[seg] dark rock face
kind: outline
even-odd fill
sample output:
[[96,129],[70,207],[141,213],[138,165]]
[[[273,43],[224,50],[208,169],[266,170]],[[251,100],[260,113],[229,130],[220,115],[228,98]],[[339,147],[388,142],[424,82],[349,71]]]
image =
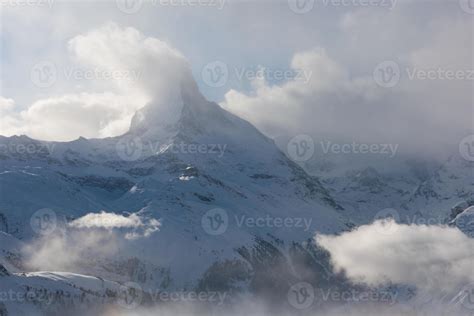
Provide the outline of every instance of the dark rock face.
[[0,211],[0,232],[3,232],[1,231],[8,233],[8,222],[6,216],[2,213]]
[[0,277],[9,276],[10,274],[6,268],[2,265],[0,263]]
[[[319,295],[325,291],[341,291],[349,289],[364,290],[361,286],[354,285],[347,278],[343,272],[335,273],[331,264],[329,253],[311,240],[303,243],[294,243],[287,245],[282,241],[268,236],[268,241],[256,236],[254,245],[235,249],[239,256],[235,260],[216,263],[205,273],[198,286],[199,291],[212,291],[228,293],[227,299],[238,301],[239,295],[244,294],[248,291],[276,308],[276,312],[281,308],[287,308],[287,297],[291,286],[305,281],[315,289],[315,295]],[[281,250],[290,247],[287,255]],[[333,304],[330,300],[323,304],[329,305]]]
[[9,315],[5,305],[3,304],[5,303],[0,302],[0,316],[7,316]]
[[462,201],[458,203],[451,208],[451,212],[449,217],[449,221],[450,221],[454,220],[457,216],[463,212],[468,208],[472,206],[474,206],[474,200],[471,200],[471,199],[467,201]]

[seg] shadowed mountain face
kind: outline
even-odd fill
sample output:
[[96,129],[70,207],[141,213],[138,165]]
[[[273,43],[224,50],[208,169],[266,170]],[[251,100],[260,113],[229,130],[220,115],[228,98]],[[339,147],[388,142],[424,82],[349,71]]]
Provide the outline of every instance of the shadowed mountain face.
[[[308,240],[315,232],[334,233],[347,229],[349,221],[342,216],[342,209],[315,177],[311,177],[282,153],[273,142],[250,124],[205,99],[192,82],[182,86],[178,94],[169,100],[174,104],[149,104],[135,115],[128,133],[119,137],[104,139],[81,139],[65,143],[36,141],[24,136],[0,139],[3,150],[0,163],[1,227],[8,227],[8,232],[25,240],[35,234],[37,210],[48,209],[53,211],[58,230],[67,227],[69,222],[90,213],[106,212],[159,220],[161,224],[159,231],[137,239],[130,238],[125,241],[127,251],[123,258],[135,257],[160,269],[169,271],[170,286],[196,285],[203,273],[216,262],[227,260],[245,260],[237,249],[244,247],[251,249],[258,244],[255,239],[280,244],[284,253],[287,244]],[[162,283],[164,277],[162,272],[159,276],[141,278],[143,283],[155,286]],[[86,267],[81,273],[88,272]]]

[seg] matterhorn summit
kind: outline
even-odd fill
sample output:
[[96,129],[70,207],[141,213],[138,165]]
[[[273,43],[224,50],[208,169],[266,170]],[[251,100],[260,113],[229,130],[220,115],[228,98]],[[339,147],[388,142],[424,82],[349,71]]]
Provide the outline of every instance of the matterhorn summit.
[[[213,275],[208,270],[217,264],[230,261],[248,270],[248,278],[253,272],[250,257],[241,255],[243,249],[251,250],[264,244],[279,249],[284,257],[291,244],[305,242],[317,232],[334,233],[348,228],[350,223],[342,214],[342,209],[317,179],[309,175],[277,148],[273,141],[261,133],[248,122],[230,113],[203,97],[193,79],[187,76],[177,88],[159,101],[152,101],[135,114],[129,132],[121,136],[103,139],[80,139],[70,142],[43,142],[26,138],[2,138],[1,143],[26,142],[50,148],[43,153],[26,156],[10,155],[2,156],[0,217],[10,233],[19,238],[28,239],[37,233],[34,226],[29,225],[31,218],[38,214],[54,217],[56,231],[99,228],[111,230],[123,237],[121,259],[114,258],[115,266],[131,258],[137,258],[144,270],[140,279],[130,276],[133,281],[139,281],[145,286],[159,286],[165,279],[168,287],[196,286],[204,274]],[[96,219],[105,217],[133,220],[133,229],[123,223],[118,229],[108,221],[106,225]],[[87,260],[85,255],[80,273],[89,274]],[[106,277],[113,278],[115,272],[108,271]],[[33,192],[25,196],[24,191]],[[101,258],[106,262],[111,258]]]

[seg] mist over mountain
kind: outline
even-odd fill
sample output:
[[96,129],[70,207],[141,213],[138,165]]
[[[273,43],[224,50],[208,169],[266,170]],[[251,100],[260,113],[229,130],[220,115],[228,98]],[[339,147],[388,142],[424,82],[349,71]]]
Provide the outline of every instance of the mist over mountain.
[[[384,175],[373,169],[349,169],[345,174],[329,176],[331,169],[321,173],[322,179],[310,175],[278,149],[274,142],[245,121],[204,98],[190,76],[185,78],[168,106],[151,102],[133,116],[129,132],[119,137],[100,139],[80,139],[70,142],[44,142],[21,136],[1,139],[2,148],[31,148],[24,152],[4,151],[2,155],[1,216],[6,239],[20,238],[27,244],[3,249],[4,285],[33,289],[53,300],[47,304],[36,297],[26,307],[9,302],[5,308],[24,312],[30,309],[49,313],[62,310],[58,302],[65,300],[71,310],[83,308],[85,302],[100,309],[101,304],[116,306],[122,295],[137,286],[141,294],[140,301],[156,304],[155,290],[175,293],[190,291],[226,294],[224,305],[244,299],[247,293],[253,293],[260,300],[256,304],[265,310],[289,294],[293,285],[318,284],[317,291],[347,291],[353,293],[377,293],[403,304],[417,302],[415,289],[420,284],[394,278],[392,288],[351,280],[332,266],[340,254],[322,241],[329,252],[311,240],[314,234],[331,235],[349,231],[356,225],[371,223],[373,219],[389,217],[416,227],[437,217],[436,225],[448,223],[452,205],[463,198],[467,206],[472,204],[472,178],[465,174],[472,163],[455,158],[440,166],[423,172],[414,165],[407,165],[405,173]],[[329,308],[338,301],[325,300],[311,308]],[[170,108],[180,114],[163,120],[160,113],[170,113]],[[26,269],[32,271],[59,271],[54,273],[44,272],[9,275]],[[460,282],[454,282],[449,295],[457,295]],[[59,280],[60,291],[49,284],[50,280]],[[283,307],[290,310],[295,303],[290,299]]]
[[0,41],[6,43],[0,64],[10,76],[0,86],[0,316],[35,315],[147,316],[158,315],[471,315],[474,310],[474,137],[472,133],[472,80],[441,78],[449,72],[468,76],[472,66],[471,10],[465,0],[459,3],[371,2],[368,7],[357,1],[342,5],[330,1],[232,2],[158,2],[118,0],[111,3],[29,3],[19,10],[11,3],[1,4],[5,29],[0,31]]

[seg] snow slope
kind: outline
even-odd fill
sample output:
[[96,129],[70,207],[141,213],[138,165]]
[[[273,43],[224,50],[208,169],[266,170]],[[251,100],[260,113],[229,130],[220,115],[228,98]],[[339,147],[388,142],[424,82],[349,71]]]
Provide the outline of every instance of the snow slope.
[[120,284],[94,277],[68,273],[38,272],[40,273],[30,273],[12,274],[5,276],[0,276],[0,292],[2,296],[0,303],[0,310],[9,315],[61,315],[65,309],[72,315],[78,315],[86,313],[93,314],[95,309],[99,310],[102,305],[111,304],[119,304],[124,287]]

